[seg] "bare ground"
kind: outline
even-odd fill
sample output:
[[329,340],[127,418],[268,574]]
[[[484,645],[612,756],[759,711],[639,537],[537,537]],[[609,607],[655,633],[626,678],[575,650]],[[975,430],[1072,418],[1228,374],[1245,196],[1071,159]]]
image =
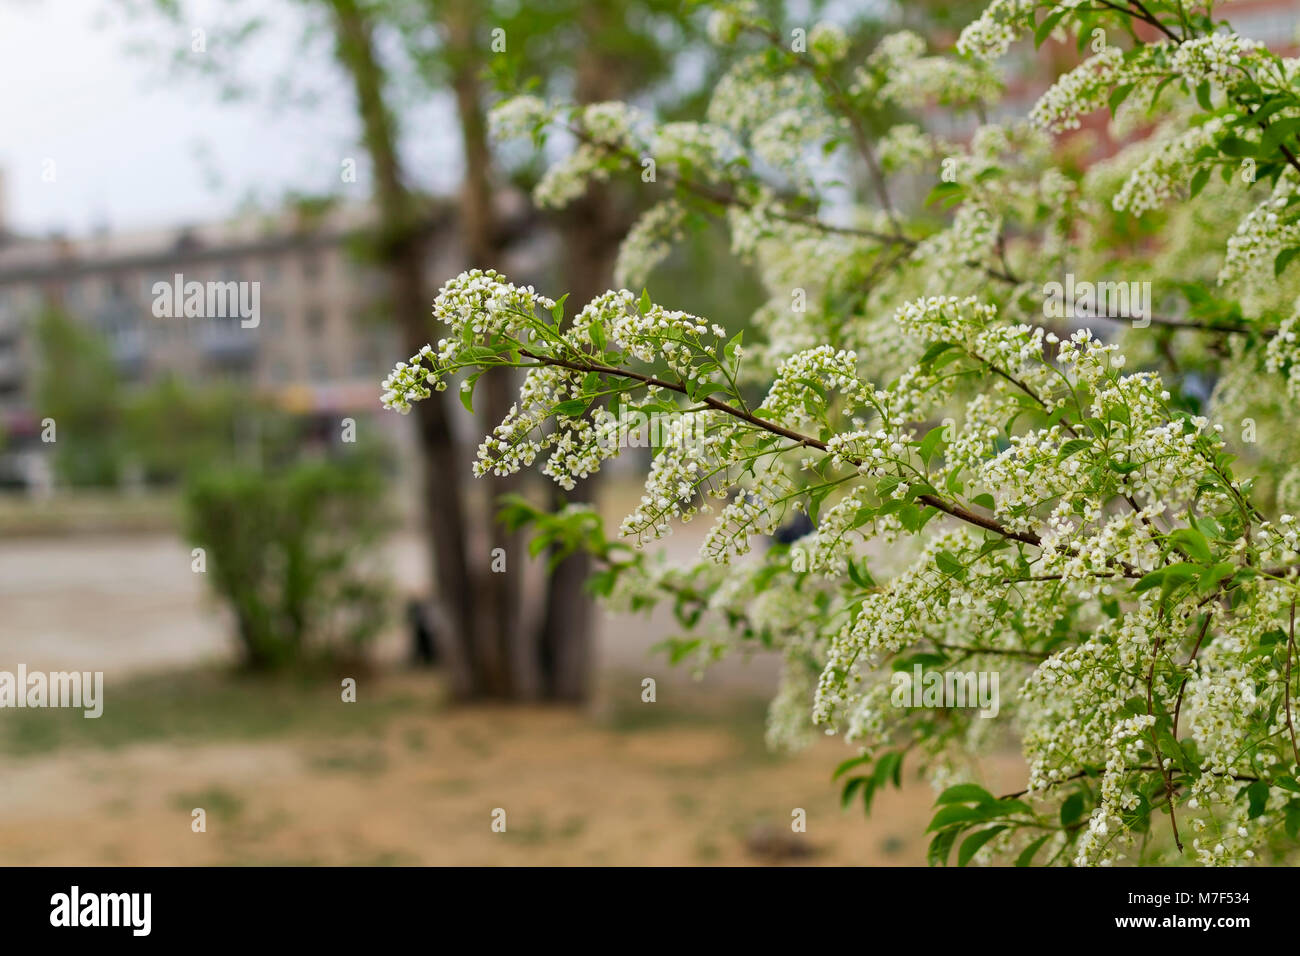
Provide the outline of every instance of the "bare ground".
[[[106,682],[106,717],[91,722],[67,713],[0,711],[0,864],[745,864],[750,863],[923,864],[933,793],[916,779],[880,794],[869,820],[858,804],[843,812],[830,771],[852,751],[831,739],[793,757],[775,757],[763,749],[762,703],[773,690],[772,661],[726,662],[697,684],[646,652],[671,629],[670,617],[602,618],[598,654],[603,690],[586,713],[534,707],[444,708],[435,677],[399,668],[405,638],[394,628],[379,645],[380,671],[362,680],[358,704],[341,704],[336,683],[302,691],[225,677],[232,655],[228,622],[191,569],[189,549],[175,535],[145,532],[8,539],[0,550],[0,668],[103,670]],[[414,592],[425,578],[424,550],[413,536],[395,538],[391,552],[400,587]],[[988,766],[992,783],[1010,791],[1022,786],[1023,766],[1013,754]],[[659,680],[659,702],[640,703],[640,677]],[[673,556],[686,557],[698,544],[682,535],[664,543]],[[807,833],[793,834],[790,825],[796,807],[807,812]],[[206,833],[191,831],[191,810],[207,811]],[[492,812],[506,810],[506,832],[492,832]]]
[[[351,732],[336,734],[309,727],[264,739],[147,741],[103,748],[75,744],[46,755],[3,757],[5,785],[0,790],[0,864],[137,865],[261,864],[624,865],[799,863],[824,864],[922,864],[933,793],[910,776],[902,790],[883,791],[869,820],[858,805],[842,811],[829,773],[847,750],[831,739],[793,757],[776,757],[761,750],[761,727],[752,700],[739,710],[692,700],[652,717],[657,703],[603,715],[533,707],[443,709],[427,675],[407,675],[361,685],[361,690],[404,702],[384,719],[363,721]],[[1013,789],[1024,771],[1010,756],[991,768],[1001,783]],[[807,833],[794,834],[790,825],[795,808],[807,811]],[[192,809],[206,809],[206,833],[192,832]],[[506,832],[492,832],[492,814],[505,810]]]

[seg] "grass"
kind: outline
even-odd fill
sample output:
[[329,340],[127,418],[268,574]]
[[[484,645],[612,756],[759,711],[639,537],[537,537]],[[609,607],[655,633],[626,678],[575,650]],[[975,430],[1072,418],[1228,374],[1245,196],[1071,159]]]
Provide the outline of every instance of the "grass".
[[[375,684],[379,678],[361,678],[357,703],[343,703],[338,681],[290,676],[251,676],[213,669],[136,678],[120,684],[105,681],[103,717],[87,720],[78,709],[15,709],[6,711],[0,723],[0,755],[41,755],[68,747],[114,749],[141,743],[262,740],[294,735],[333,737],[381,732],[391,718],[412,711],[423,703],[413,691],[385,692]],[[430,683],[429,698],[433,700],[437,689]]]
[[[598,726],[619,734],[634,734],[688,728],[725,730],[737,744],[737,763],[749,765],[778,763],[782,757],[768,749],[765,739],[768,699],[756,693],[736,690],[721,694],[686,684],[675,683],[662,688],[655,703],[642,702],[638,696],[624,692],[607,694],[609,706],[599,719]],[[602,688],[608,691],[617,685],[627,685],[633,677],[609,680]]]
[[87,533],[142,533],[175,532],[179,527],[179,500],[174,492],[150,490],[135,495],[106,491],[79,489],[71,492],[64,491],[47,500],[38,500],[16,493],[0,494],[0,536],[9,537],[80,535]]
[[216,818],[229,821],[236,819],[244,809],[243,801],[231,792],[216,784],[201,791],[180,793],[173,796],[172,803],[175,808],[189,813],[195,808],[201,808]]
[[[443,704],[437,680],[389,682],[378,676],[360,677],[357,702],[343,703],[339,680],[317,674],[256,675],[213,668],[136,677],[121,683],[105,682],[103,717],[88,720],[77,709],[11,709],[0,723],[0,754],[15,756],[45,754],[73,746],[112,750],[137,744],[267,740],[295,736],[335,739],[344,736],[372,736],[382,733],[392,718]],[[613,677],[601,684],[605,703],[595,721],[598,727],[619,734],[634,735],[680,729],[724,729],[737,741],[740,761],[763,763],[778,759],[767,751],[763,739],[767,702],[756,694],[718,695],[680,684],[653,703],[642,703],[638,695],[609,692],[632,678]],[[494,733],[463,726],[455,731],[456,742],[477,757],[488,758],[495,752]],[[319,762],[322,770],[376,771],[372,756],[358,761],[343,753]],[[401,738],[408,751],[420,752],[428,746],[423,730],[409,727]]]

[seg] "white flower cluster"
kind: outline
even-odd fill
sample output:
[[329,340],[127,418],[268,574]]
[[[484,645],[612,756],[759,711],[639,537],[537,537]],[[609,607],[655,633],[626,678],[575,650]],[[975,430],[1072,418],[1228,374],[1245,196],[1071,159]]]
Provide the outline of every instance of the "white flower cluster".
[[700,512],[710,510],[707,502],[696,500],[707,494],[719,499],[726,496],[725,483],[710,484],[710,479],[727,466],[717,460],[724,455],[722,431],[725,423],[717,411],[686,412],[671,423],[661,438],[661,447],[653,460],[640,503],[636,509],[624,519],[620,529],[622,535],[633,538],[638,546],[671,533],[671,521],[676,517],[686,522]]
[[476,269],[462,273],[444,284],[435,301],[433,311],[435,318],[451,327],[451,335],[438,341],[436,347],[427,345],[407,362],[399,362],[389,377],[383,383],[382,406],[404,413],[409,412],[411,402],[429,398],[431,385],[437,391],[446,390],[445,370],[457,364],[465,350],[477,342],[497,336],[524,334],[537,309],[549,311],[555,307],[555,301],[536,293],[531,286],[519,287],[507,282],[496,271]]
[[746,25],[754,21],[757,13],[757,5],[751,0],[730,0],[717,6],[711,13],[707,25],[707,32],[713,43],[724,46],[734,43]]
[[1130,787],[1125,786],[1125,778],[1138,763],[1141,749],[1147,745],[1147,733],[1157,720],[1152,715],[1136,715],[1116,722],[1108,743],[1105,771],[1102,777],[1100,798],[1089,819],[1088,827],[1079,840],[1076,852],[1076,865],[1110,865],[1117,856],[1112,846],[1116,840],[1132,841],[1131,834],[1124,833],[1121,812],[1136,807],[1138,799]]
[[676,199],[668,199],[654,205],[639,217],[628,232],[620,247],[614,270],[614,282],[625,287],[644,286],[655,267],[669,256],[674,244],[684,239],[684,226],[687,214],[685,209]]
[[956,275],[970,273],[970,264],[984,261],[996,248],[1002,225],[1001,218],[982,203],[971,200],[960,207],[948,228],[918,243],[912,254],[912,259],[932,266],[927,291],[936,292],[953,286]]
[[959,61],[945,56],[925,56],[925,40],[909,30],[885,35],[855,75],[855,81],[850,91],[858,100],[890,102],[909,109],[925,107],[931,104],[950,105],[984,104],[992,102],[1000,91],[1000,83],[984,63]]
[[1284,374],[1288,392],[1292,399],[1300,399],[1300,302],[1297,302],[1297,311],[1283,322],[1266,346],[1266,367],[1269,372]]
[[904,123],[894,126],[877,141],[877,155],[884,170],[889,173],[918,168],[931,161],[939,154],[950,149],[949,145],[938,141],[926,134],[917,125]]
[[1037,0],[993,0],[978,19],[963,29],[957,42],[957,49],[961,54],[980,60],[997,60],[1020,37],[1027,27],[1027,21],[1038,7]]
[[1165,205],[1190,178],[1197,168],[1194,158],[1201,149],[1215,141],[1226,121],[1220,117],[1216,117],[1173,138],[1162,141],[1143,162],[1135,168],[1112,199],[1112,207],[1117,211],[1125,211],[1137,216]]
[[504,100],[493,108],[489,114],[490,127],[494,136],[499,139],[504,140],[534,136],[543,128],[552,121],[554,114],[552,109],[540,98],[530,95],[518,95]]
[[808,52],[819,65],[828,67],[844,59],[849,52],[849,39],[843,28],[834,23],[822,21],[814,25],[808,35]]
[[[1300,418],[1300,304],[1292,275],[1272,281],[1276,257],[1300,244],[1294,171],[1286,168],[1269,199],[1237,180],[1169,210],[1165,235],[1109,215],[1105,207],[1136,217],[1165,205],[1209,169],[1237,166],[1225,134],[1257,143],[1262,132],[1230,113],[1248,72],[1274,98],[1295,87],[1300,62],[1268,60],[1259,45],[1225,33],[1178,42],[1134,36],[1128,53],[1108,47],[1056,81],[1025,121],[981,122],[965,149],[942,142],[921,124],[897,124],[872,144],[889,188],[898,172],[942,168],[960,203],[946,228],[904,203],[849,197],[845,163],[860,164],[839,84],[852,43],[839,27],[817,24],[805,58],[779,47],[739,58],[714,90],[706,122],[651,126],[617,103],[558,112],[523,96],[494,111],[498,135],[535,135],[549,124],[570,125],[580,144],[538,186],[541,201],[561,205],[598,180],[653,156],[672,195],[648,207],[619,251],[617,285],[639,286],[692,224],[724,207],[733,252],[753,269],[766,299],[745,329],[746,349],[716,324],[615,290],[597,297],[567,323],[553,301],[490,272],[465,272],[440,291],[434,313],[451,331],[396,367],[385,383],[384,405],[402,412],[453,382],[469,393],[482,369],[526,367],[518,401],[480,445],[476,474],[510,474],[532,465],[567,489],[615,456],[635,411],[657,416],[656,447],[640,502],[620,531],[638,546],[717,509],[696,565],[673,568],[636,552],[616,576],[614,600],[638,610],[667,598],[688,626],[690,667],[762,646],[782,654],[782,687],[769,713],[769,740],[792,746],[818,728],[860,742],[871,754],[899,746],[937,782],[970,779],[959,755],[986,753],[1009,727],[1023,745],[1037,824],[1056,831],[1036,858],[1098,865],[1173,856],[1167,834],[1140,835],[1172,806],[1197,862],[1246,863],[1283,833],[1291,789],[1274,778],[1295,773],[1290,730],[1300,713],[1287,678],[1290,609],[1300,577],[1300,522],[1279,510],[1300,497],[1300,474],[1288,449]],[[995,99],[994,60],[1045,16],[1087,6],[1080,1],[995,0],[958,41],[963,59],[926,55],[926,42],[908,30],[885,37],[853,76],[848,105],[873,121],[879,110],[984,107]],[[1221,297],[1197,287],[1222,264],[1223,313],[1254,317],[1265,336],[1133,328],[1109,342],[1084,329],[1040,327],[1044,284],[1068,273],[1153,280],[1157,316],[1184,294],[1198,319]],[[1001,721],[982,721],[969,710],[900,707],[891,702],[890,668],[934,660],[1002,674]],[[1079,176],[1080,151],[1052,142],[1129,85],[1142,136]],[[785,36],[750,3],[716,4],[709,30],[721,44]],[[1216,110],[1204,110],[1204,89],[1144,112],[1159,81],[1211,83]],[[1014,826],[984,849],[1006,857],[1027,847],[1035,832]],[[759,544],[802,511],[812,528],[791,546]],[[1091,9],[1056,26],[1058,36],[1126,15]],[[1205,416],[1187,412],[1197,380],[1217,382]],[[1088,812],[1057,828],[1057,805],[1077,793]],[[1186,360],[1181,393],[1151,370]],[[1242,221],[1223,258],[1223,221]],[[1273,101],[1269,125],[1300,114]]]
[[672,168],[696,182],[706,182],[721,179],[727,167],[739,157],[740,149],[729,131],[715,124],[688,122],[671,122],[658,127],[655,132],[653,154],[658,164]]
[[1257,58],[1264,46],[1257,41],[1245,38],[1235,33],[1214,33],[1207,36],[1190,39],[1178,45],[1170,59],[1170,67],[1194,85],[1206,82],[1231,89],[1249,80],[1243,65]]
[[[870,510],[870,493],[864,486],[851,490],[832,506],[821,513],[816,529],[803,543],[808,549],[810,571],[819,571],[831,577],[844,577],[847,573],[849,560],[853,557],[856,545],[871,540],[879,540],[889,544],[895,542],[903,529],[896,515],[873,516],[868,524],[863,522],[864,509]],[[865,457],[861,448],[854,448],[855,456]],[[843,441],[837,441],[837,449],[843,446]]]
[[852,407],[866,401],[874,392],[873,387],[857,378],[857,353],[823,345],[794,355],[782,361],[777,370],[776,377],[759,410],[765,419],[796,429],[825,415],[828,410],[828,392],[840,391]]
[[1275,258],[1285,249],[1300,246],[1300,221],[1291,210],[1300,187],[1300,177],[1289,166],[1279,179],[1270,196],[1247,215],[1228,242],[1226,255],[1217,279],[1220,285],[1243,284],[1272,280]]
[[590,104],[579,111],[573,122],[584,139],[572,153],[550,167],[534,188],[533,199],[541,208],[562,208],[584,194],[590,181],[607,181],[612,169],[627,163],[629,151],[634,157],[642,153],[634,136],[638,118],[636,110],[620,101]]
[[749,487],[743,489],[722,510],[706,536],[699,553],[707,559],[726,563],[734,556],[750,553],[752,537],[757,534],[772,535],[784,519],[790,499],[801,493],[801,488],[780,469],[765,470]]
[[1082,116],[1093,112],[1105,105],[1111,89],[1115,85],[1124,65],[1123,51],[1116,47],[1107,47],[1062,76],[1043,94],[1031,110],[1030,118],[1040,128],[1050,132],[1059,132],[1079,128]]
[[810,163],[819,158],[819,148],[829,137],[842,131],[845,121],[827,112],[824,94],[815,77],[804,71],[787,70],[773,76],[763,55],[751,55],[740,60],[725,73],[715,88],[708,107],[708,122],[729,130],[740,139],[747,137],[757,157],[772,167],[802,182],[810,177]]

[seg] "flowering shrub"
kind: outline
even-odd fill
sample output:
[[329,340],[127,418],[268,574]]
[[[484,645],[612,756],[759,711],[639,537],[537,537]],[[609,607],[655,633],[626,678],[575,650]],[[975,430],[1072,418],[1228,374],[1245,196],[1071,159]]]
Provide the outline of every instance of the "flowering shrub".
[[[606,561],[594,585],[618,607],[671,601],[689,634],[672,651],[701,663],[750,648],[777,650],[786,664],[768,728],[774,745],[797,745],[819,730],[842,735],[861,750],[840,768],[847,799],[899,781],[904,765],[923,767],[939,792],[930,859],[1066,863],[1241,862],[1289,855],[1300,832],[1295,643],[1300,465],[1290,451],[1300,370],[1294,256],[1300,252],[1300,65],[1222,27],[1208,4],[1163,0],[1090,3],[995,0],[946,56],[912,33],[890,35],[857,64],[848,35],[833,25],[788,31],[735,2],[713,13],[712,37],[736,55],[702,122],[658,125],[621,103],[574,108],[515,98],[496,113],[500,134],[540,137],[561,128],[578,144],[540,183],[538,201],[558,205],[582,193],[588,179],[638,175],[652,156],[662,197],[627,237],[619,277],[638,284],[693,223],[724,217],[736,255],[754,264],[769,294],[748,341],[706,318],[660,307],[648,295],[614,290],[575,310],[493,272],[470,271],[446,283],[433,308],[448,334],[393,370],[383,400],[399,412],[451,385],[469,406],[477,377],[492,369],[526,369],[518,403],[480,446],[476,473],[506,475],[535,464],[566,489],[603,466],[627,412],[675,416],[659,443],[640,504],[619,529],[628,546],[606,541],[583,510],[573,539]],[[1044,323],[1044,286],[1068,273],[1153,283],[1157,313],[1135,328],[1098,318],[1093,329]],[[1025,119],[988,122],[1001,95],[997,59],[1026,37],[1077,42],[1088,57],[1049,88]],[[962,707],[897,706],[894,673],[958,668],[997,671],[1008,691],[994,720]],[[712,522],[696,567],[657,564],[635,548],[706,512]],[[1029,769],[1023,792],[997,797],[977,784],[976,757],[1018,740]],[[914,120],[873,135],[882,111],[939,109],[970,122],[971,135],[942,139]],[[1053,141],[1102,111],[1123,148],[1105,160],[1087,162],[1086,140]],[[903,203],[902,177],[924,172],[936,185],[924,209]],[[801,513],[812,528],[796,542],[753,547]],[[850,203],[843,183],[856,181],[863,198]],[[565,515],[545,519],[557,536]]]

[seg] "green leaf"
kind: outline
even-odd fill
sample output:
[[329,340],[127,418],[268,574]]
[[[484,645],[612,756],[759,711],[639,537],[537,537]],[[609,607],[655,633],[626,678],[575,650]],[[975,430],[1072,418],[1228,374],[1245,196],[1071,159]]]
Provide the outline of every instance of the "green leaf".
[[1167,539],[1172,545],[1181,547],[1185,553],[1195,561],[1208,566],[1212,561],[1212,555],[1204,535],[1192,528],[1180,528],[1169,534]]
[[872,775],[873,782],[877,787],[882,786],[891,778],[895,786],[901,785],[901,771],[903,756],[902,751],[895,751],[884,754],[877,763]]
[[1252,819],[1256,818],[1263,814],[1266,806],[1269,794],[1269,787],[1267,781],[1257,780],[1250,784],[1246,791],[1249,802],[1248,816]]
[[1190,197],[1195,198],[1203,189],[1208,182],[1211,174],[1211,167],[1200,167],[1193,176],[1190,185]]
[[591,403],[591,400],[586,398],[577,398],[558,403],[555,407],[554,412],[557,417],[575,417],[583,413]]
[[1189,760],[1181,745],[1174,737],[1170,729],[1162,729],[1157,734],[1157,740],[1160,746],[1162,756],[1172,757],[1180,767],[1189,772],[1193,771],[1195,768]]
[[978,822],[985,818],[980,810],[962,805],[954,804],[943,807],[936,813],[926,831],[929,832],[966,823]]
[[944,441],[944,426],[936,426],[927,433],[919,443],[919,452],[927,467]]
[[966,783],[952,786],[944,790],[935,802],[935,806],[957,803],[968,803],[989,804],[994,803],[996,799],[990,792],[975,784]]
[[876,583],[865,566],[861,569],[858,568],[856,562],[850,560],[848,564],[848,573],[850,578],[853,583],[864,590],[870,590],[876,587]]
[[1080,451],[1092,447],[1093,443],[1085,439],[1073,439],[1063,444],[1057,454],[1057,462],[1062,461]]
[[1286,776],[1282,776],[1273,779],[1272,784],[1280,788],[1291,792],[1300,793],[1300,785],[1294,777]]
[[1048,833],[1030,843],[1021,853],[1017,858],[1014,865],[1017,867],[1026,867],[1030,865],[1035,854],[1053,834]]
[[940,570],[949,575],[959,577],[964,573],[965,569],[958,559],[947,551],[939,551],[936,556],[936,563]]
[[1211,98],[1211,84],[1207,81],[1203,81],[1196,87],[1195,96],[1199,105],[1206,111],[1212,111],[1214,108]]
[[1140,593],[1158,586],[1162,583],[1167,573],[1167,568],[1159,568],[1145,575],[1138,581],[1133,586],[1132,590],[1136,593]]
[[641,315],[646,315],[652,307],[652,302],[648,293],[648,290],[643,287],[643,290],[638,303],[638,310]]
[[1266,128],[1260,144],[1262,153],[1272,153],[1287,140],[1293,139],[1300,130],[1300,118],[1285,118],[1272,123]]
[[730,339],[724,348],[724,358],[729,362],[734,362],[737,349],[741,346],[743,337],[743,329]]
[[1201,575],[1198,582],[1198,592],[1203,595],[1208,594],[1217,588],[1224,579],[1231,576],[1235,570],[1236,566],[1229,563],[1218,563],[1206,569]]
[[927,853],[927,860],[930,866],[942,866],[946,865],[948,855],[958,834],[957,829],[949,829],[939,832],[929,846]]
[[557,326],[562,322],[565,313],[564,304],[568,297],[568,292],[557,300],[555,305],[551,311],[552,318]]
[[1116,87],[1111,93],[1108,99],[1108,109],[1113,116],[1119,107],[1137,85],[1134,83],[1128,83]]
[[940,182],[933,188],[924,200],[924,205],[928,206],[937,201],[947,198],[957,198],[961,194],[963,186],[955,182]]
[[858,789],[870,779],[864,776],[857,776],[846,781],[841,794],[841,805],[842,809],[847,808],[851,802]]
[[956,348],[955,344],[950,342],[940,341],[931,344],[922,356],[918,364],[924,366],[928,365],[937,357],[950,349]]
[[465,381],[469,388],[462,387],[458,390],[461,403],[466,410],[473,413],[472,401],[474,388],[478,379],[482,373],[481,372],[468,376]]
[[1284,827],[1288,837],[1294,840],[1300,833],[1300,800],[1291,800],[1286,804],[1284,809],[1285,819]]
[[1285,270],[1287,266],[1300,252],[1300,247],[1294,247],[1282,250],[1276,257],[1274,261],[1274,271],[1275,277],[1281,275]]
[[832,777],[833,781],[839,778],[844,773],[853,768],[870,762],[872,758],[866,755],[850,758],[840,763],[835,770]]
[[1225,155],[1237,158],[1255,157],[1259,151],[1256,145],[1235,135],[1229,135],[1220,140],[1218,144],[1219,150]]
[[1200,566],[1184,562],[1174,564],[1154,570],[1143,577],[1133,587],[1134,593],[1140,593],[1157,586],[1162,586],[1167,594],[1174,588],[1199,576],[1203,570]]
[[1078,821],[1084,812],[1084,798],[1081,792],[1075,791],[1063,803],[1060,810],[1060,820],[1062,825],[1068,827]]
[[1009,816],[1016,813],[1033,815],[1033,808],[1020,799],[1004,798],[998,800],[993,804],[983,808],[986,816],[991,817]]
[[1043,19],[1034,30],[1035,47],[1041,46],[1056,26],[1065,15],[1071,11],[1069,7],[1060,7]]
[[981,830],[968,836],[963,842],[958,853],[958,867],[965,867],[979,850],[989,841],[1008,828],[1004,825],[1000,825]]

